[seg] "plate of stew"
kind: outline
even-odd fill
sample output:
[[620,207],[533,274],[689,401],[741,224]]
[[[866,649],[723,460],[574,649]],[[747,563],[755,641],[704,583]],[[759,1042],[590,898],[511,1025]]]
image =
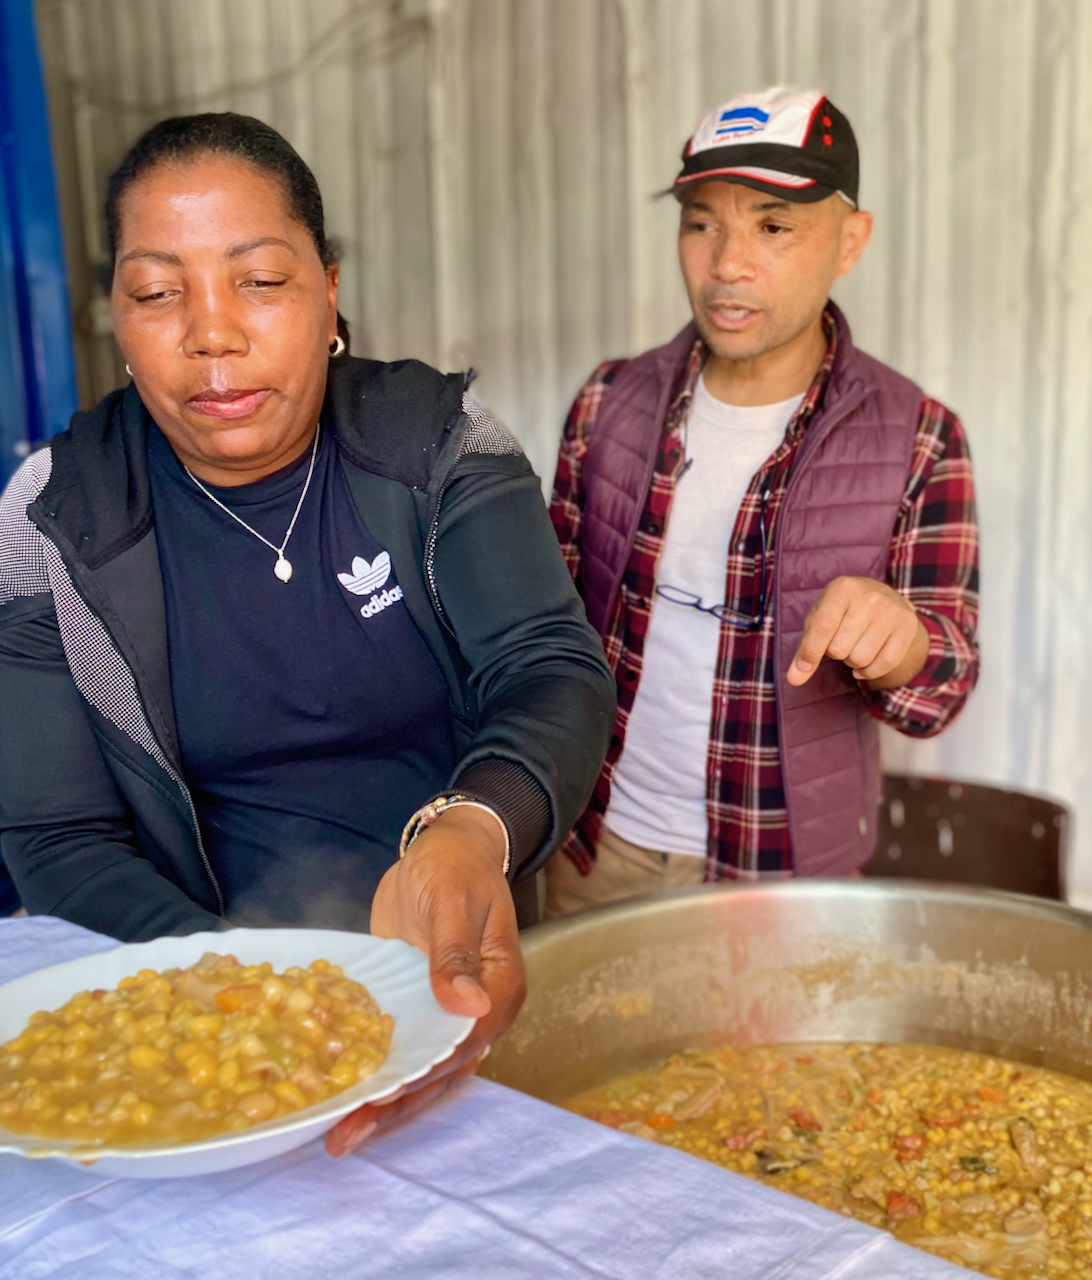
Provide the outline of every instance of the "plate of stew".
[[300,929],[237,929],[131,944],[36,972],[0,987],[0,1152],[65,1160],[105,1176],[168,1177],[217,1172],[258,1162],[305,1145],[365,1102],[384,1099],[427,1073],[468,1037],[474,1021],[442,1010],[432,993],[425,955],[403,942],[347,932]]

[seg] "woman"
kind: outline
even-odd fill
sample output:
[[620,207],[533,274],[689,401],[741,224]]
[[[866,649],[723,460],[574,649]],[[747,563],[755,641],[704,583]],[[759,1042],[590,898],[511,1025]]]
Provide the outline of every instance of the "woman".
[[[0,849],[30,913],[53,914],[127,941],[245,923],[298,923],[367,929],[408,940],[429,954],[435,992],[446,1008],[480,1018],[475,1034],[417,1100],[469,1069],[519,1008],[522,980],[509,880],[537,869],[587,800],[612,717],[612,681],[556,548],[536,478],[512,437],[465,396],[466,379],[408,361],[390,365],[350,358],[336,305],[338,272],[324,235],[321,197],[310,170],[276,131],[249,117],[218,113],[159,123],[135,145],[110,182],[106,214],[115,265],[111,299],[114,330],[132,379],[23,464],[0,504]],[[330,1149],[346,1149],[375,1119],[367,1108],[336,1131]]]

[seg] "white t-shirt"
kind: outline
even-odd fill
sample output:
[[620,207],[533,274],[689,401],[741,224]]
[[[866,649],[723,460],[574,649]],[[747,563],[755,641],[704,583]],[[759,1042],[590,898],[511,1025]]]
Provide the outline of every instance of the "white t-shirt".
[[[644,649],[642,673],[621,756],[616,766],[605,826],[625,839],[650,850],[707,856],[706,771],[713,689],[719,645],[720,622],[712,615],[655,596]],[[724,602],[729,544],[741,502],[756,472],[778,446],[804,395],[778,403],[754,407],[733,406],[716,400],[698,378],[685,435],[688,468],[676,484],[656,581],[699,596],[704,606]]]

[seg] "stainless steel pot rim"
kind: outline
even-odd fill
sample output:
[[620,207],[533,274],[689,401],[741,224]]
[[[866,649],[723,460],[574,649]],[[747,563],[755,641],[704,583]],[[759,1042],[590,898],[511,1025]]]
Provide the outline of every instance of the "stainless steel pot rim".
[[971,910],[989,909],[1016,916],[1063,924],[1084,931],[1092,931],[1092,912],[1036,897],[974,886],[953,886],[937,882],[906,880],[885,877],[882,881],[813,878],[755,882],[723,882],[663,891],[595,908],[535,926],[520,934],[524,953],[532,953],[558,937],[602,929],[615,921],[654,920],[657,915],[675,915],[680,901],[723,897],[745,901],[749,898],[768,901],[771,897],[804,903],[856,898],[864,903],[895,900],[917,902],[924,908],[931,904],[947,907],[964,906]]
[[528,998],[513,1027],[495,1046],[485,1074],[548,1101],[560,1101],[684,1049],[726,1045],[856,1042],[935,1045],[991,1055],[1092,1080],[1092,914],[1052,901],[968,886],[884,880],[799,880],[714,884],[618,903],[540,926],[523,934]]

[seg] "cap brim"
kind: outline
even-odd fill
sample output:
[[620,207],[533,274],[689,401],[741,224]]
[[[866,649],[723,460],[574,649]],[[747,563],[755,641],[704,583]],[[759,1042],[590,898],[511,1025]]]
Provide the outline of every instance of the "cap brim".
[[787,183],[783,184],[754,177],[746,173],[729,170],[718,170],[704,173],[698,172],[681,177],[669,188],[657,193],[657,198],[672,194],[679,200],[688,189],[709,181],[719,181],[743,185],[788,201],[798,203],[815,203],[840,193],[856,209],[856,204],[833,186],[813,181],[804,186]]

